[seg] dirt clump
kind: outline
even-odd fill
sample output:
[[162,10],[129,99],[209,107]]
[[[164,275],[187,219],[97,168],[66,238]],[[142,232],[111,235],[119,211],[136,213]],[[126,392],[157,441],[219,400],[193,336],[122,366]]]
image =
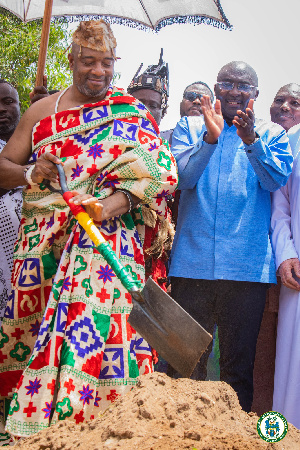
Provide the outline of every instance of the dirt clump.
[[235,391],[224,382],[203,382],[186,379],[173,380],[164,374],[156,372],[139,378],[137,385],[127,394],[119,399],[97,419],[78,425],[67,421],[63,421],[25,440],[20,441],[15,447],[24,450],[106,450],[111,449],[134,450],[176,450],[180,449],[209,450],[247,450],[260,449],[279,450],[300,449],[300,431],[291,425],[285,438],[278,443],[267,443],[260,438],[256,429],[258,417],[253,413],[248,414],[241,410]]

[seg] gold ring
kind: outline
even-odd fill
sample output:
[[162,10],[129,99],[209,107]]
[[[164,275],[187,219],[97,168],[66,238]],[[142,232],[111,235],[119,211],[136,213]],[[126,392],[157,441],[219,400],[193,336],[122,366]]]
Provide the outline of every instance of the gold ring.
[[244,129],[247,125],[247,123],[244,123],[242,126]]

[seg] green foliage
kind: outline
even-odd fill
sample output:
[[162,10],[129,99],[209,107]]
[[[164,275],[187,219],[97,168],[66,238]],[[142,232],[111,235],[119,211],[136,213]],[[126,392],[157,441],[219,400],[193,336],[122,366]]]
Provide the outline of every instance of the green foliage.
[[[42,24],[41,20],[24,23],[15,16],[9,13],[4,9],[0,8],[0,78],[4,78],[16,87],[20,96],[21,106],[22,113],[30,106],[29,93],[33,88],[35,84],[35,80],[41,36]],[[48,90],[55,89],[61,89],[71,84],[72,80],[71,73],[68,68],[67,54],[66,50],[70,41],[70,33],[67,19],[62,18],[51,23],[48,50],[45,73],[48,78]]]

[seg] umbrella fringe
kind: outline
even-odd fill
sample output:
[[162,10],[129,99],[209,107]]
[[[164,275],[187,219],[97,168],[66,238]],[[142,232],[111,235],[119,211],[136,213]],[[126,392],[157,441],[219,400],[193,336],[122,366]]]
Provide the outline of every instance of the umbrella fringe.
[[[98,15],[84,15],[64,16],[64,19],[69,22],[76,22],[84,20],[97,20],[102,19],[106,21],[111,24],[118,24],[127,26],[131,28],[135,28],[139,30],[148,31],[152,31],[157,32],[164,27],[174,24],[191,24],[195,25],[202,24],[209,25],[226,30],[233,30],[231,25],[222,11],[222,8],[220,7],[218,2],[217,6],[224,21],[209,17],[205,16],[179,16],[167,18],[160,21],[154,30],[148,26],[132,20],[131,19],[114,16]],[[62,19],[62,17],[54,17],[50,20],[54,22],[58,20],[58,21]]]
[[222,18],[224,22],[227,26],[227,27],[231,32],[233,27],[232,26],[228,20],[221,5],[220,0],[214,0],[215,3]]
[[217,19],[205,16],[200,16],[178,16],[165,19],[159,22],[154,31],[158,31],[163,27],[174,24],[190,24],[197,25],[202,24],[209,25],[226,30],[232,30],[232,27],[226,18],[227,23]]

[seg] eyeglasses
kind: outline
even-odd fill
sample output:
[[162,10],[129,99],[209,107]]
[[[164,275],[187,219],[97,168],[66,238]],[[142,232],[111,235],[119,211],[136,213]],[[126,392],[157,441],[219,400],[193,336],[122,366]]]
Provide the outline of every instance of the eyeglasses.
[[237,88],[237,90],[241,92],[248,93],[254,88],[257,87],[246,83],[222,82],[218,82],[216,83],[222,91],[223,90],[229,91],[233,89],[235,84],[236,84]]
[[198,92],[189,91],[184,93],[183,98],[188,100],[192,102],[197,98],[199,98],[200,101],[201,99],[203,95],[203,94],[198,93]]

